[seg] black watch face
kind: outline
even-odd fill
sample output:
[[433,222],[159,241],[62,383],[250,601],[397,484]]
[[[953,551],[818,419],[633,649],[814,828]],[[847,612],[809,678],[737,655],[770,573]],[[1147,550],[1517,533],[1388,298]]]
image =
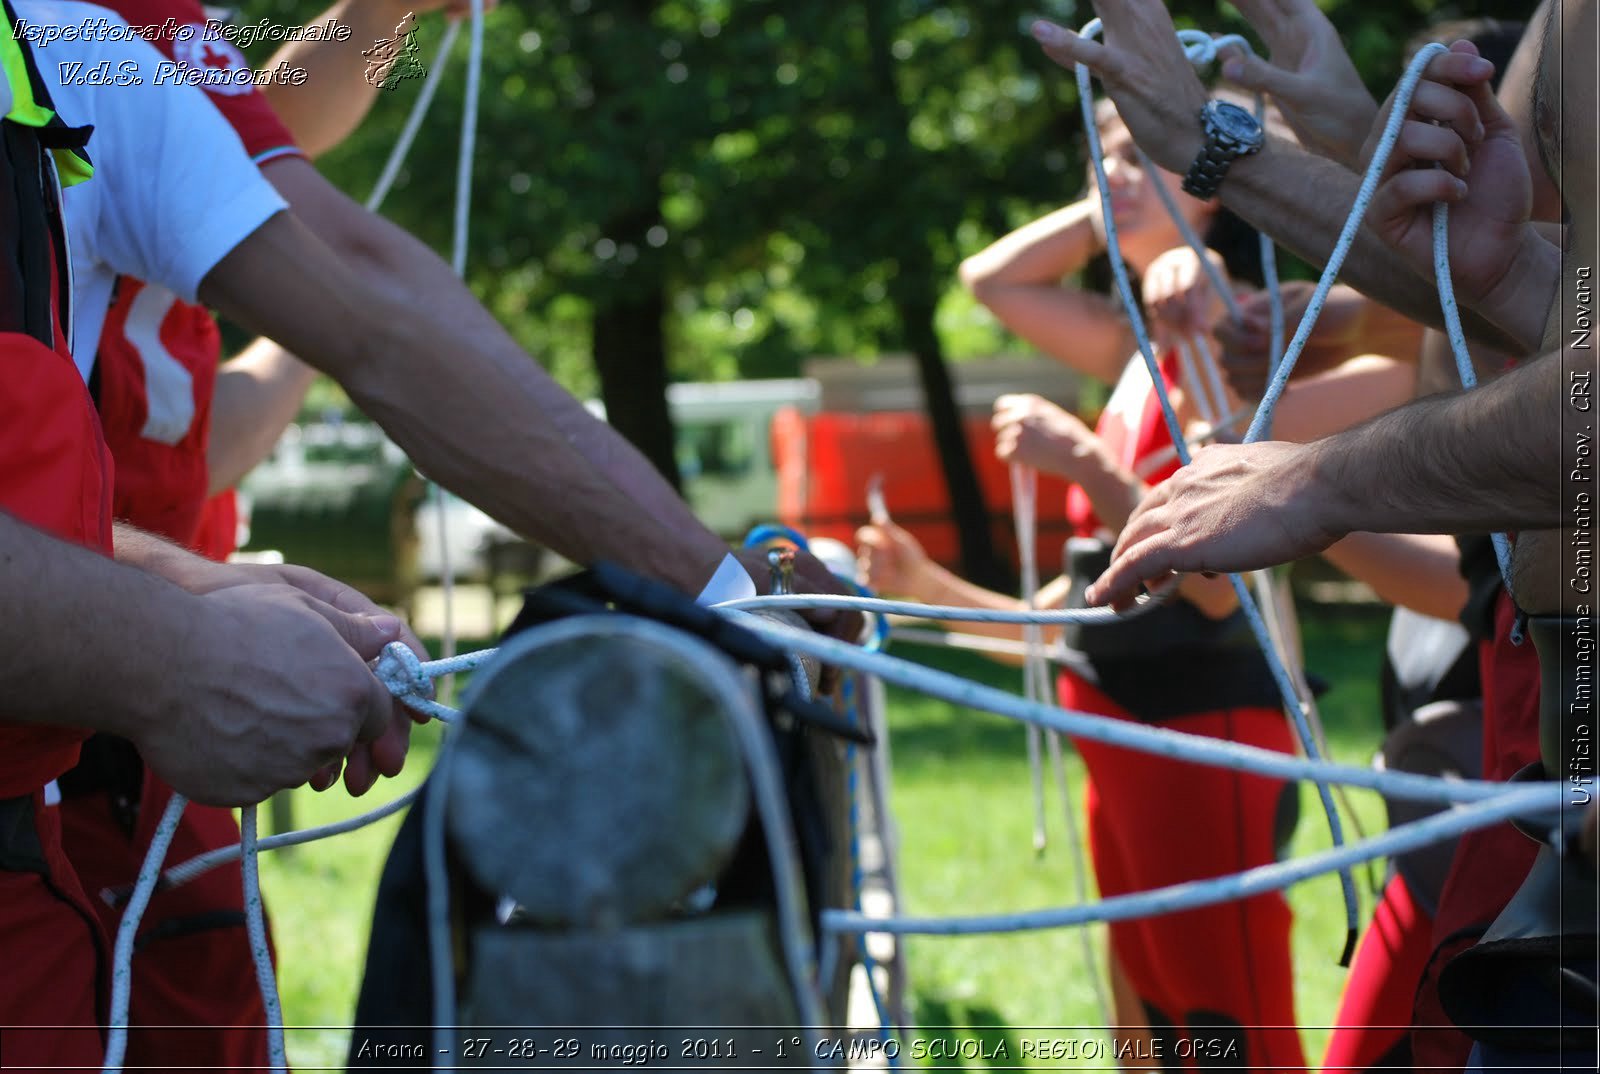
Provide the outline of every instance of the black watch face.
[[1259,136],[1261,128],[1258,122],[1250,112],[1236,105],[1226,102],[1213,102],[1212,119],[1221,132],[1225,135],[1243,142],[1249,142]]

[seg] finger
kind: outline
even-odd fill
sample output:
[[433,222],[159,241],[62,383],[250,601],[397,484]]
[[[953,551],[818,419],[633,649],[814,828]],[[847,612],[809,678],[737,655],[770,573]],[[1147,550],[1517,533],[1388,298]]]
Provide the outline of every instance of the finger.
[[315,791],[320,793],[330,788],[338,781],[343,761],[333,762],[318,769],[308,781],[308,785]]
[[400,639],[405,628],[400,619],[388,613],[369,615],[344,612],[321,600],[308,595],[302,598],[303,603],[330,623],[350,647],[365,661],[376,659],[387,644]]
[[1480,56],[1476,47],[1468,40],[1459,40],[1450,46],[1448,51],[1435,56],[1424,69],[1424,79],[1432,82],[1463,86],[1490,83],[1496,70],[1494,64]]
[[1413,169],[1400,172],[1379,187],[1372,201],[1370,212],[1373,222],[1402,219],[1438,201],[1455,202],[1467,197],[1468,187],[1464,181],[1441,169]]
[[1109,605],[1121,611],[1132,605],[1137,597],[1141,586],[1164,579],[1172,573],[1173,550],[1169,541],[1165,541],[1158,535],[1139,543],[1116,555],[1108,569],[1085,592],[1085,601],[1091,605]]
[[346,760],[344,775],[344,781],[347,792],[354,797],[358,797],[366,793],[377,780],[370,754],[370,747],[363,745],[353,750]]
[[1174,480],[1169,480],[1150,489],[1131,514],[1119,535],[1113,550],[1113,558],[1148,535],[1165,528],[1159,509],[1169,501]]
[[1385,173],[1391,174],[1401,167],[1418,163],[1438,163],[1452,174],[1462,178],[1467,176],[1469,168],[1468,148],[1461,136],[1449,128],[1415,120],[1407,120],[1403,125]]
[[356,737],[357,742],[372,742],[381,737],[391,725],[395,700],[386,687],[369,671],[367,675],[368,687],[364,700],[357,714],[361,721]]
[[1041,18],[1031,24],[1030,31],[1048,56],[1059,65],[1070,70],[1080,62],[1104,78],[1116,78],[1121,73],[1120,58],[1100,42],[1088,40],[1071,31]]
[[377,774],[389,778],[397,776],[403,769],[409,749],[409,739],[413,721],[410,716],[411,710],[395,702],[392,706],[392,712],[389,729],[372,744],[369,750],[372,766]]
[[1224,60],[1221,69],[1224,79],[1241,88],[1270,94],[1291,101],[1298,97],[1304,88],[1299,77],[1259,57],[1245,54],[1241,50],[1229,49],[1234,55]]
[[1474,146],[1483,139],[1484,129],[1472,96],[1466,91],[1432,82],[1421,82],[1418,86],[1406,118],[1415,121],[1435,122],[1448,127]]

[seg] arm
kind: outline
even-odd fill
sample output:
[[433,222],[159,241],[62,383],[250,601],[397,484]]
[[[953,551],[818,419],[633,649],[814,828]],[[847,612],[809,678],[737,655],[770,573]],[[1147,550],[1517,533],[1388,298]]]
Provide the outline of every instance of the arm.
[[269,339],[257,339],[244,352],[219,367],[212,402],[212,428],[206,449],[211,495],[233,487],[271,452],[284,428],[294,419],[317,372]]
[[1348,575],[1369,585],[1385,602],[1440,619],[1453,620],[1459,615],[1468,597],[1468,586],[1458,571],[1459,551],[1452,538],[1440,535],[1384,534],[1357,532],[1338,541],[1325,550],[1322,556]]
[[[1076,483],[1090,500],[1096,517],[1110,530],[1119,533],[1148,489],[1142,480],[1122,466],[1099,438],[1075,416],[1036,395],[1006,395],[996,401],[992,426],[996,432],[996,456],[1005,462],[1027,465]],[[986,592],[950,574],[916,549],[900,548],[899,558],[916,566],[898,573],[925,585],[918,590],[918,598],[934,602],[933,597],[921,596],[921,588],[935,584],[939,591],[953,597],[948,603],[965,603]],[[1181,579],[1179,593],[1211,618],[1223,618],[1236,608],[1237,599],[1229,580],[1195,575]],[[912,541],[910,535],[898,530],[900,546]]]
[[[385,222],[348,205],[347,212],[363,221],[372,240],[352,266],[339,258],[292,214],[274,216],[231,251],[202,281],[201,296],[229,316],[317,363],[435,479],[512,528],[542,541],[577,563],[609,558],[696,593],[728,552],[724,543],[699,522],[639,453],[552,382],[537,364],[521,352],[432,252]],[[360,272],[360,266],[394,251],[405,268],[394,274]],[[302,161],[273,163],[274,168],[298,165],[320,181]]]
[[346,754],[356,738],[373,739],[389,724],[390,698],[363,662],[399,635],[394,624],[343,613],[285,587],[243,586],[201,598],[148,574],[47,536],[0,511],[0,564],[5,564],[7,615],[0,618],[0,645],[19,657],[0,666],[0,686],[9,698],[5,719],[14,723],[82,727],[129,737],[156,771],[191,799],[214,805],[249,805],[306,780],[316,769]]
[[1090,601],[1130,603],[1141,582],[1165,577],[1171,571],[1225,572],[1260,569],[1323,550],[1339,538],[1355,531],[1441,533],[1549,529],[1561,524],[1560,477],[1579,465],[1577,437],[1563,436],[1563,412],[1570,383],[1590,383],[1594,363],[1589,353],[1568,348],[1545,355],[1480,389],[1427,397],[1341,434],[1306,446],[1277,442],[1204,448],[1191,464],[1145,498],[1120,537],[1111,569],[1088,591]]
[[[964,580],[930,559],[915,537],[894,523],[882,522],[861,528],[857,533],[859,569],[864,583],[881,593],[928,604],[1006,611],[1023,611],[1026,607],[1020,599],[982,588]],[[1021,642],[1024,638],[1024,627],[1016,624],[975,622],[960,624],[963,632]],[[1041,587],[1036,595],[1035,608],[1055,608],[1065,605],[1070,589],[1070,579],[1062,575]],[[1054,644],[1060,629],[1052,625],[1039,628],[1045,644]],[[995,661],[1020,666],[1021,658],[1007,654],[989,654]]]
[[468,8],[462,0],[338,0],[307,26],[327,26],[337,21],[351,30],[346,40],[290,41],[281,46],[268,61],[265,69],[276,69],[281,65],[304,69],[308,74],[300,85],[269,83],[260,90],[306,154],[314,158],[334,148],[358,127],[376,99],[379,89],[366,78],[367,58],[361,54],[381,39],[393,39],[396,26],[407,13],[420,15],[447,5],[458,15]]
[[1025,225],[961,263],[960,279],[975,298],[994,313],[1006,327],[1042,351],[1077,370],[1108,383],[1115,383],[1135,344],[1131,329],[1113,299],[1062,285],[1063,278],[1082,269],[1104,246],[1093,225],[1099,208],[1087,198]]
[[1415,394],[1418,370],[1414,362],[1370,354],[1355,358],[1316,377],[1292,382],[1284,392],[1274,413],[1272,432],[1274,438],[1299,443],[1308,443],[1340,432],[1411,400]]
[[[1468,187],[1447,173],[1409,178],[1407,184],[1426,181],[1452,203],[1452,267],[1468,332],[1489,343],[1527,354],[1538,346],[1544,309],[1558,272],[1558,252],[1526,225],[1528,188],[1521,137],[1507,119],[1485,132],[1472,157],[1474,182]],[[1091,42],[1045,21],[1033,25],[1049,56],[1065,66],[1084,61],[1100,75],[1140,146],[1160,165],[1182,175],[1199,153],[1203,140],[1197,119],[1207,95],[1176,42],[1172,21],[1158,0],[1101,3],[1106,43]],[[1269,135],[1261,152],[1235,161],[1222,188],[1222,201],[1249,222],[1313,263],[1326,263],[1361,181],[1344,167]],[[1360,228],[1342,274],[1359,290],[1426,324],[1442,325],[1432,276],[1431,231],[1391,218],[1380,233],[1375,224]],[[1453,53],[1435,59],[1429,69],[1437,88],[1463,80],[1481,88],[1493,69],[1475,56]],[[1449,96],[1439,118],[1458,120],[1475,102],[1459,94]],[[1503,178],[1506,167],[1522,169],[1509,185],[1521,184],[1521,199],[1507,195],[1506,183],[1481,182],[1484,173]],[[1390,168],[1409,162],[1405,151],[1396,150]],[[1377,205],[1369,216],[1381,219]]]

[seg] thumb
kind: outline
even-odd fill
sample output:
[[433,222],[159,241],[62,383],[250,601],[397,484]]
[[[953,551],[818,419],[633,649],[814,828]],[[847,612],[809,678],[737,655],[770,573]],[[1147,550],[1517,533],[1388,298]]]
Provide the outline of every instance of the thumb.
[[1234,54],[1225,59],[1222,66],[1222,75],[1228,81],[1239,87],[1292,99],[1298,88],[1298,80],[1296,76],[1259,57],[1234,50]]
[[351,648],[365,661],[375,660],[387,644],[402,639],[405,624],[395,616],[386,614],[366,615],[345,612],[319,601],[312,600],[312,604],[335,629]]

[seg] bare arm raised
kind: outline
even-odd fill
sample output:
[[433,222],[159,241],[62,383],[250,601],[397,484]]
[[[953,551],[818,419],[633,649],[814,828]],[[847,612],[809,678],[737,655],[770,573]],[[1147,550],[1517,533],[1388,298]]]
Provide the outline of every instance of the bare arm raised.
[[1106,383],[1115,383],[1136,342],[1125,316],[1108,296],[1063,285],[1063,278],[1082,269],[1105,245],[1096,198],[1091,197],[1057,210],[1006,235],[961,264],[960,278],[969,291],[1012,331],[1057,360]]
[[[1120,0],[1097,7],[1105,23],[1104,42],[1089,41],[1049,22],[1035,22],[1034,32],[1052,58],[1065,66],[1082,61],[1097,73],[1141,147],[1161,166],[1183,174],[1203,147],[1198,115],[1208,96],[1176,41],[1173,24],[1160,0]],[[1492,344],[1526,354],[1538,346],[1543,310],[1530,311],[1529,293],[1549,293],[1558,270],[1558,252],[1530,228],[1508,237],[1500,225],[1505,206],[1498,198],[1473,200],[1465,186],[1446,174],[1446,196],[1453,199],[1452,262],[1458,296],[1477,317],[1468,317],[1468,330]],[[1235,161],[1222,188],[1222,201],[1239,215],[1305,258],[1321,264],[1330,255],[1359,186],[1359,178],[1342,166],[1270,136],[1261,152]],[[1419,232],[1403,232],[1398,248],[1370,227],[1361,228],[1343,273],[1356,288],[1426,324],[1441,324],[1432,276],[1431,238]],[[1436,58],[1429,72],[1444,82],[1487,82],[1493,67],[1475,56],[1452,55]],[[1511,128],[1487,135],[1523,161],[1519,135]],[[1463,106],[1452,99],[1448,113],[1434,118],[1458,119]]]

